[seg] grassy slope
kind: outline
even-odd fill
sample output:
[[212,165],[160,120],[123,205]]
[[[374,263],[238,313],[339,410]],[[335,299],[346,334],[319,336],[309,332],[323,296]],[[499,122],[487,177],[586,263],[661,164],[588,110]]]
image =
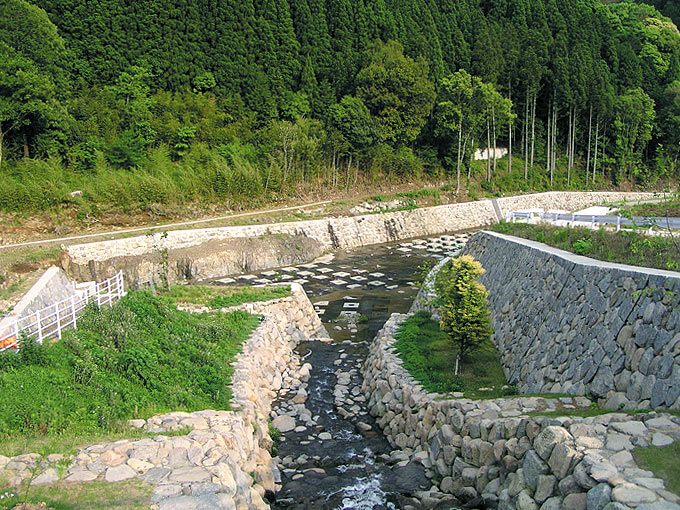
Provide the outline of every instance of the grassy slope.
[[151,508],[150,499],[153,492],[153,486],[137,479],[122,482],[112,483],[97,481],[82,483],[74,483],[60,482],[46,486],[31,487],[28,491],[24,486],[17,491],[11,490],[12,497],[7,497],[0,500],[0,509],[10,509],[25,501],[29,503],[38,503],[45,502],[49,508],[56,510],[109,510],[125,508],[127,510],[145,510]]
[[633,450],[633,456],[640,467],[650,470],[657,476],[664,480],[667,489],[680,494],[680,454],[680,442],[676,442],[668,446],[662,447],[655,447],[637,448]]
[[402,323],[395,336],[397,340],[394,345],[406,369],[428,391],[442,393],[461,391],[469,398],[493,398],[506,395],[508,390],[502,388],[507,384],[497,351],[489,339],[480,348],[462,362],[461,373],[457,376],[453,375],[457,350],[444,332],[440,331],[439,324],[431,319],[427,312],[419,312]]
[[125,420],[175,410],[195,410],[209,408],[228,408],[230,399],[230,363],[257,324],[257,318],[243,312],[195,315],[178,311],[169,300],[138,291],[131,293],[111,309],[90,309],[81,320],[77,331],[68,332],[60,342],[38,346],[29,342],[18,354],[8,353],[0,355],[0,390],[3,395],[3,404],[0,408],[0,436],[9,439],[67,435],[76,436],[118,431]]
[[491,230],[544,243],[554,247],[596,259],[611,262],[676,271],[680,269],[680,252],[672,240],[662,236],[649,236],[632,231],[623,230],[618,233],[612,231],[600,230],[595,231],[585,228],[576,228],[558,227],[544,224],[502,223],[492,227]]

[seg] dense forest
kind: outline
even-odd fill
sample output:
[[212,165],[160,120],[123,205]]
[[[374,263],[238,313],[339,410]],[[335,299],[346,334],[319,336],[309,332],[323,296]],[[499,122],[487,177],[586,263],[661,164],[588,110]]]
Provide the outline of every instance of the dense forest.
[[[677,179],[680,150],[680,33],[669,17],[678,20],[680,8],[669,0],[652,0],[655,6],[630,1],[564,0],[155,0],[140,2],[119,0],[2,0],[0,16],[0,210],[31,211],[74,205],[93,215],[99,205],[141,209],[156,203],[214,202],[232,203],[284,196],[303,186],[348,188],[376,180],[448,179],[456,189],[479,183],[485,192],[578,187],[649,186]],[[508,147],[509,155],[480,162],[471,157],[477,148]],[[83,191],[82,197],[68,195],[75,189]]]

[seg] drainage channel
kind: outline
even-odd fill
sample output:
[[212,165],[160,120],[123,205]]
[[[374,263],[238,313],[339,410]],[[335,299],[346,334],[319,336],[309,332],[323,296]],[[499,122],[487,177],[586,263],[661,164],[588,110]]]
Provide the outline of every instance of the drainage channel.
[[408,310],[418,290],[413,284],[418,267],[426,262],[457,254],[468,236],[463,234],[378,246],[337,253],[301,266],[217,280],[226,285],[249,283],[261,285],[276,281],[297,281],[303,285],[330,336],[326,342],[317,341],[300,344],[296,350],[302,362],[309,364],[309,375],[292,388],[281,390],[271,416],[284,424],[277,450],[282,487],[272,505],[274,509],[300,510],[323,509],[386,509],[453,508],[456,502],[435,490],[420,463],[410,461],[407,455],[399,450],[393,450],[369,413],[361,388],[363,380],[360,371],[371,341],[392,312],[403,313]]

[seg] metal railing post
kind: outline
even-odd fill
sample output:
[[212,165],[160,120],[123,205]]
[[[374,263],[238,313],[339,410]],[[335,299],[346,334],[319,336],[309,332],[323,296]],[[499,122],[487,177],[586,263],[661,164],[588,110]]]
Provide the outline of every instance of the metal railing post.
[[62,330],[60,322],[59,306],[58,303],[53,306],[55,306],[56,316],[56,320],[57,336],[60,340],[61,338],[61,332]]
[[38,329],[37,334],[38,332],[38,337],[37,341],[40,345],[42,342],[42,327],[40,317],[40,311],[39,309],[36,313],[37,327]]
[[73,325],[73,329],[76,330],[77,329],[76,320],[75,298],[75,297],[76,296],[71,296],[71,308]]

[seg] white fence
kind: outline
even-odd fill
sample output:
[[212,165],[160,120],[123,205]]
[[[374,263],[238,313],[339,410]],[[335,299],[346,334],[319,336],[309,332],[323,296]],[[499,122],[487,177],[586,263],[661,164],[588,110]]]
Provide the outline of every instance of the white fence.
[[514,223],[518,220],[523,220],[528,223],[533,219],[540,219],[541,221],[565,224],[570,227],[577,226],[589,226],[593,228],[600,225],[611,225],[616,226],[617,232],[623,226],[649,228],[654,227],[668,229],[680,229],[680,218],[660,217],[644,217],[636,216],[629,218],[618,215],[582,215],[571,213],[546,213],[534,211],[512,211],[506,216],[506,221]]
[[0,351],[17,348],[20,338],[25,335],[35,337],[39,344],[45,339],[60,338],[64,330],[77,328],[77,320],[89,303],[96,302],[98,306],[111,305],[125,295],[123,275],[121,270],[115,276],[100,283],[84,287],[73,296],[42,309],[17,319],[5,327],[0,332]]

